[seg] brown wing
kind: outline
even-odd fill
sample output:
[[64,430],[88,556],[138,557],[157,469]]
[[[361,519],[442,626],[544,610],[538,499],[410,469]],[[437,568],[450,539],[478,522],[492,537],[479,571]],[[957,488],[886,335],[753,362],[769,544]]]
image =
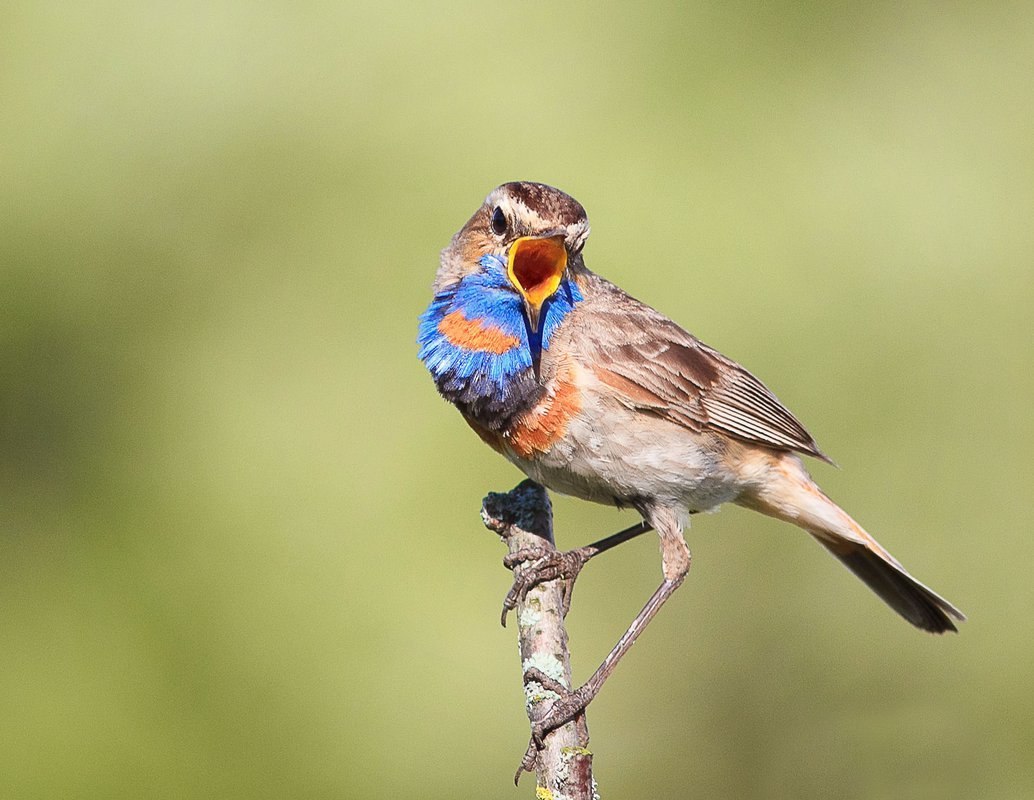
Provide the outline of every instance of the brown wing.
[[618,302],[619,308],[604,313],[596,330],[608,332],[607,340],[597,339],[594,368],[598,377],[614,389],[630,404],[659,415],[692,430],[716,429],[745,441],[804,453],[832,463],[819,449],[812,436],[763,383],[737,364],[701,342],[661,314],[625,295]]

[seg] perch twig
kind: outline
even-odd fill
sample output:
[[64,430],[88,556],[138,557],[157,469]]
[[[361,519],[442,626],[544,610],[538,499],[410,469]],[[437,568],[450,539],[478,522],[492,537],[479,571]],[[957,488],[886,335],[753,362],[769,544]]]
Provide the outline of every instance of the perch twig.
[[[514,597],[522,671],[528,718],[533,725],[542,718],[559,695],[549,687],[571,689],[572,683],[568,638],[564,623],[565,580],[561,577],[534,586]],[[524,771],[535,772],[537,780],[537,798],[557,800],[592,800],[597,796],[592,771],[592,755],[588,748],[588,731],[584,712],[574,720],[546,734],[541,750],[531,741],[515,777],[515,784]],[[555,550],[552,529],[552,508],[545,489],[531,480],[525,480],[508,493],[490,493],[484,500],[482,514],[486,527],[499,534],[508,547],[509,554],[532,550]],[[517,580],[528,566],[518,562],[514,567]]]

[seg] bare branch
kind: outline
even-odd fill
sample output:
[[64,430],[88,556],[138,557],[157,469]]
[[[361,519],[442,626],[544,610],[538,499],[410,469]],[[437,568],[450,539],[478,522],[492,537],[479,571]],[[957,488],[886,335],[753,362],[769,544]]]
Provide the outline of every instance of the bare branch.
[[[564,624],[566,582],[562,576],[530,587],[521,586],[522,572],[532,566],[527,561],[514,563],[515,586],[505,602],[514,607],[518,625],[519,643],[527,713],[533,725],[544,716],[559,695],[553,689],[571,689],[572,681],[567,633]],[[523,771],[535,772],[537,780],[536,797],[542,800],[593,800],[597,797],[592,772],[592,755],[588,748],[588,729],[583,712],[576,719],[547,734],[540,750],[532,741],[515,778],[516,783]],[[552,529],[552,509],[545,489],[531,480],[526,480],[507,493],[491,493],[484,500],[482,517],[487,527],[499,534],[508,547],[508,559],[518,553],[525,558],[529,553],[555,551]]]

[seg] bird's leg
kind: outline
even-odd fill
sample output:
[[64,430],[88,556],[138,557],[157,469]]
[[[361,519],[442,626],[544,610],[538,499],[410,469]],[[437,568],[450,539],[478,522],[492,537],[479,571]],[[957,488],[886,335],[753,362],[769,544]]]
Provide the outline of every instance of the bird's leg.
[[564,616],[569,612],[574,583],[581,570],[590,559],[603,552],[651,530],[652,526],[644,520],[631,527],[593,543],[573,550],[561,552],[544,548],[526,548],[507,555],[502,563],[511,571],[518,565],[524,565],[519,573],[515,573],[514,583],[504,599],[501,621],[505,628],[507,613],[516,607],[517,603],[525,598],[530,589],[543,582],[559,579],[564,580],[563,611]]
[[[541,749],[544,737],[551,731],[576,718],[597,695],[619,662],[666,601],[683,582],[690,566],[691,556],[680,530],[667,531],[659,529],[665,578],[608,655],[588,680],[578,689],[569,692],[557,684],[546,687],[560,695],[542,718],[533,724],[530,748]],[[539,680],[539,676],[533,675],[531,680]]]
[[[572,691],[563,690],[563,686],[551,685],[546,687],[560,695],[540,720],[533,724],[531,746],[537,749],[542,749],[544,737],[551,731],[576,718],[598,694],[608,677],[612,674],[618,663],[662,606],[681,583],[665,579],[611,651],[590,678],[580,687]],[[540,676],[528,672],[525,678],[538,681]]]

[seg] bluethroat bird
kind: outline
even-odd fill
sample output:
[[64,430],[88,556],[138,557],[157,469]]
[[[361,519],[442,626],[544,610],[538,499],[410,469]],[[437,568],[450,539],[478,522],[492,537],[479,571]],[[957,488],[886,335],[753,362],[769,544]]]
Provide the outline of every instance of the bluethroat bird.
[[683,535],[691,515],[730,502],[794,524],[808,532],[900,615],[920,629],[936,633],[954,631],[965,615],[918,580],[816,485],[803,465],[801,454],[829,462],[811,435],[760,380],[653,309],[586,268],[582,254],[590,229],[584,208],[569,195],[542,183],[512,182],[496,188],[443,251],[433,287],[434,296],[419,323],[420,356],[444,398],[454,404],[481,439],[546,488],[583,499],[636,510],[644,521],[594,544],[565,553],[532,553],[521,592],[536,581],[561,577],[572,583],[584,563],[600,552],[653,528],[660,537],[664,580],[603,663],[582,687],[561,697],[533,733],[539,743],[546,732],[573,718],[593,699],[622,656],[687,575],[691,555]]

